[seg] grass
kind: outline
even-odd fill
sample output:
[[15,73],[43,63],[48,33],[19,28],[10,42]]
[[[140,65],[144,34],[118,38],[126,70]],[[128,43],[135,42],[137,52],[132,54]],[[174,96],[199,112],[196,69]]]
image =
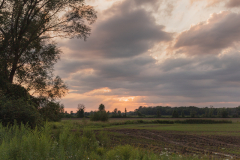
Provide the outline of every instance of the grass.
[[[222,134],[235,136],[239,136],[240,128],[240,122],[217,124],[190,124],[172,123],[175,121],[167,120],[163,121],[158,119],[146,120],[129,120],[125,121],[121,120],[110,120],[110,122],[92,122],[85,119],[78,120],[46,123],[45,127],[32,129],[27,126],[21,125],[20,127],[16,125],[9,127],[3,127],[0,123],[0,154],[1,160],[9,160],[14,159],[18,160],[33,159],[46,160],[54,159],[58,160],[73,159],[81,159],[85,160],[92,159],[119,160],[144,159],[148,160],[163,159],[210,159],[215,159],[211,155],[197,154],[182,154],[171,149],[181,150],[181,146],[177,146],[169,143],[160,143],[151,138],[147,139],[109,131],[109,129],[127,129],[163,131],[170,131],[179,132],[179,134],[204,134],[211,135]],[[224,153],[240,154],[238,149],[232,148],[226,148],[221,152]]]
[[198,157],[190,156],[184,156],[177,154],[170,153],[166,151],[161,152],[160,154],[156,154],[148,150],[142,149],[128,145],[118,145],[111,149],[108,145],[109,141],[107,137],[104,132],[99,132],[97,136],[95,134],[91,129],[77,130],[73,130],[74,125],[67,125],[59,123],[54,124],[62,127],[53,129],[55,130],[59,130],[59,132],[52,132],[53,125],[46,124],[43,128],[36,128],[32,130],[27,126],[21,125],[20,127],[16,125],[9,127],[4,127],[0,124],[0,154],[1,160],[22,160],[29,159],[48,160],[52,159],[59,160],[71,159],[78,160],[80,159],[85,160],[99,160],[103,159],[108,160],[146,160],[183,159],[198,159]]

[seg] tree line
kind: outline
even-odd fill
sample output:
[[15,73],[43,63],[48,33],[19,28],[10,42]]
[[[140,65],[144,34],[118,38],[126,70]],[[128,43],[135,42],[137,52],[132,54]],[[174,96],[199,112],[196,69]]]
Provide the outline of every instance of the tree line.
[[185,106],[177,107],[163,106],[145,107],[141,106],[133,112],[132,115],[136,114],[140,116],[149,115],[150,115],[158,117],[167,116],[171,116],[175,118],[182,117],[189,117],[194,118],[199,117],[208,118],[223,117],[221,118],[234,117],[240,117],[240,106],[233,108],[214,108],[213,106],[201,108],[193,106]]
[[[104,110],[99,110],[99,111],[103,111],[107,113],[108,117],[112,118],[116,118],[137,117],[154,117],[159,118],[163,117],[182,118],[187,118],[185,117],[194,118],[226,118],[230,117],[235,118],[240,118],[240,106],[232,108],[214,108],[213,106],[201,108],[193,106],[185,106],[177,107],[163,106],[145,107],[141,106],[133,111],[127,112],[127,110],[125,107],[125,112],[122,112],[116,108],[111,112],[109,111],[105,111],[105,106],[103,104],[99,105],[101,106],[103,105]],[[66,111],[63,117],[68,118],[76,118],[91,117],[91,115],[93,115],[98,112],[98,111],[85,112],[85,106],[82,104],[78,104],[78,109],[76,113],[73,113],[73,110],[69,115]]]

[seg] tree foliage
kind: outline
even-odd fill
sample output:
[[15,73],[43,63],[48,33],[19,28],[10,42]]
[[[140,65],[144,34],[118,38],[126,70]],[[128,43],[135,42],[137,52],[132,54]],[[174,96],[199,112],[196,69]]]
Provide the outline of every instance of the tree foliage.
[[100,104],[98,109],[100,109],[98,111],[94,112],[90,115],[90,120],[93,121],[108,121],[109,116],[107,112],[105,110],[105,106],[102,104]]
[[0,63],[2,64],[0,67],[0,74],[6,81],[24,86],[28,91],[32,91],[35,95],[47,97],[52,99],[57,98],[61,98],[66,92],[66,86],[59,77],[54,78],[53,72],[53,67],[54,65],[60,57],[61,51],[57,48],[55,44],[51,39],[55,37],[67,37],[71,38],[74,37],[86,39],[90,34],[91,28],[85,23],[87,22],[90,24],[94,22],[96,18],[96,13],[91,6],[85,5],[84,0],[13,0],[2,0],[0,4]]
[[99,107],[99,111],[105,111],[105,106],[102,104],[100,104]]
[[39,112],[44,120],[51,121],[60,121],[63,116],[64,112],[64,106],[61,104],[56,102],[46,101],[39,110]]
[[2,122],[11,123],[15,118],[19,123],[20,121],[34,123],[38,120],[37,116],[41,115],[43,119],[54,120],[59,120],[63,111],[63,106],[59,104],[56,100],[64,96],[67,92],[67,87],[60,77],[53,74],[53,68],[55,63],[59,60],[61,52],[53,39],[57,37],[70,38],[76,37],[86,39],[90,34],[91,30],[90,26],[97,18],[96,13],[92,6],[86,5],[84,0],[0,0],[0,86],[0,97],[6,99],[6,103],[2,100],[0,105],[1,109],[1,115]]
[[83,118],[84,116],[84,111],[85,107],[84,104],[78,104],[77,117],[79,118]]
[[15,99],[8,98],[5,96],[1,96],[0,99],[0,122],[5,126],[9,125],[13,125],[15,122],[20,125],[21,123],[26,124],[33,128],[38,125],[41,125],[42,123],[42,118],[32,102],[23,98]]

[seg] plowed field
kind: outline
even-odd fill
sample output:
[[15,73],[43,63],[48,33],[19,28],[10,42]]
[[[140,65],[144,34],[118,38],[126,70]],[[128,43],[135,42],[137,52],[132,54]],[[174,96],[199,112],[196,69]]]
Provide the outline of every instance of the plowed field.
[[133,145],[138,147],[150,149],[156,153],[160,153],[164,151],[173,152],[171,153],[189,154],[212,155],[216,157],[240,159],[240,136],[214,135],[209,135],[189,134],[188,132],[172,131],[159,131],[143,129],[107,129],[111,134],[111,139],[114,144],[128,144]]

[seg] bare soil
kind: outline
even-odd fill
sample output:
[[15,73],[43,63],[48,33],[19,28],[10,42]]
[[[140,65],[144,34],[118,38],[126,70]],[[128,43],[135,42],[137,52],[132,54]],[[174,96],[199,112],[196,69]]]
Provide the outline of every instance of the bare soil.
[[170,152],[185,154],[199,154],[203,155],[204,154],[227,158],[240,159],[240,136],[231,136],[209,135],[198,135],[190,134],[185,132],[173,131],[159,131],[140,129],[107,129],[109,132],[114,133],[110,136],[113,143],[128,144],[152,150],[155,152],[160,153],[167,150]]

